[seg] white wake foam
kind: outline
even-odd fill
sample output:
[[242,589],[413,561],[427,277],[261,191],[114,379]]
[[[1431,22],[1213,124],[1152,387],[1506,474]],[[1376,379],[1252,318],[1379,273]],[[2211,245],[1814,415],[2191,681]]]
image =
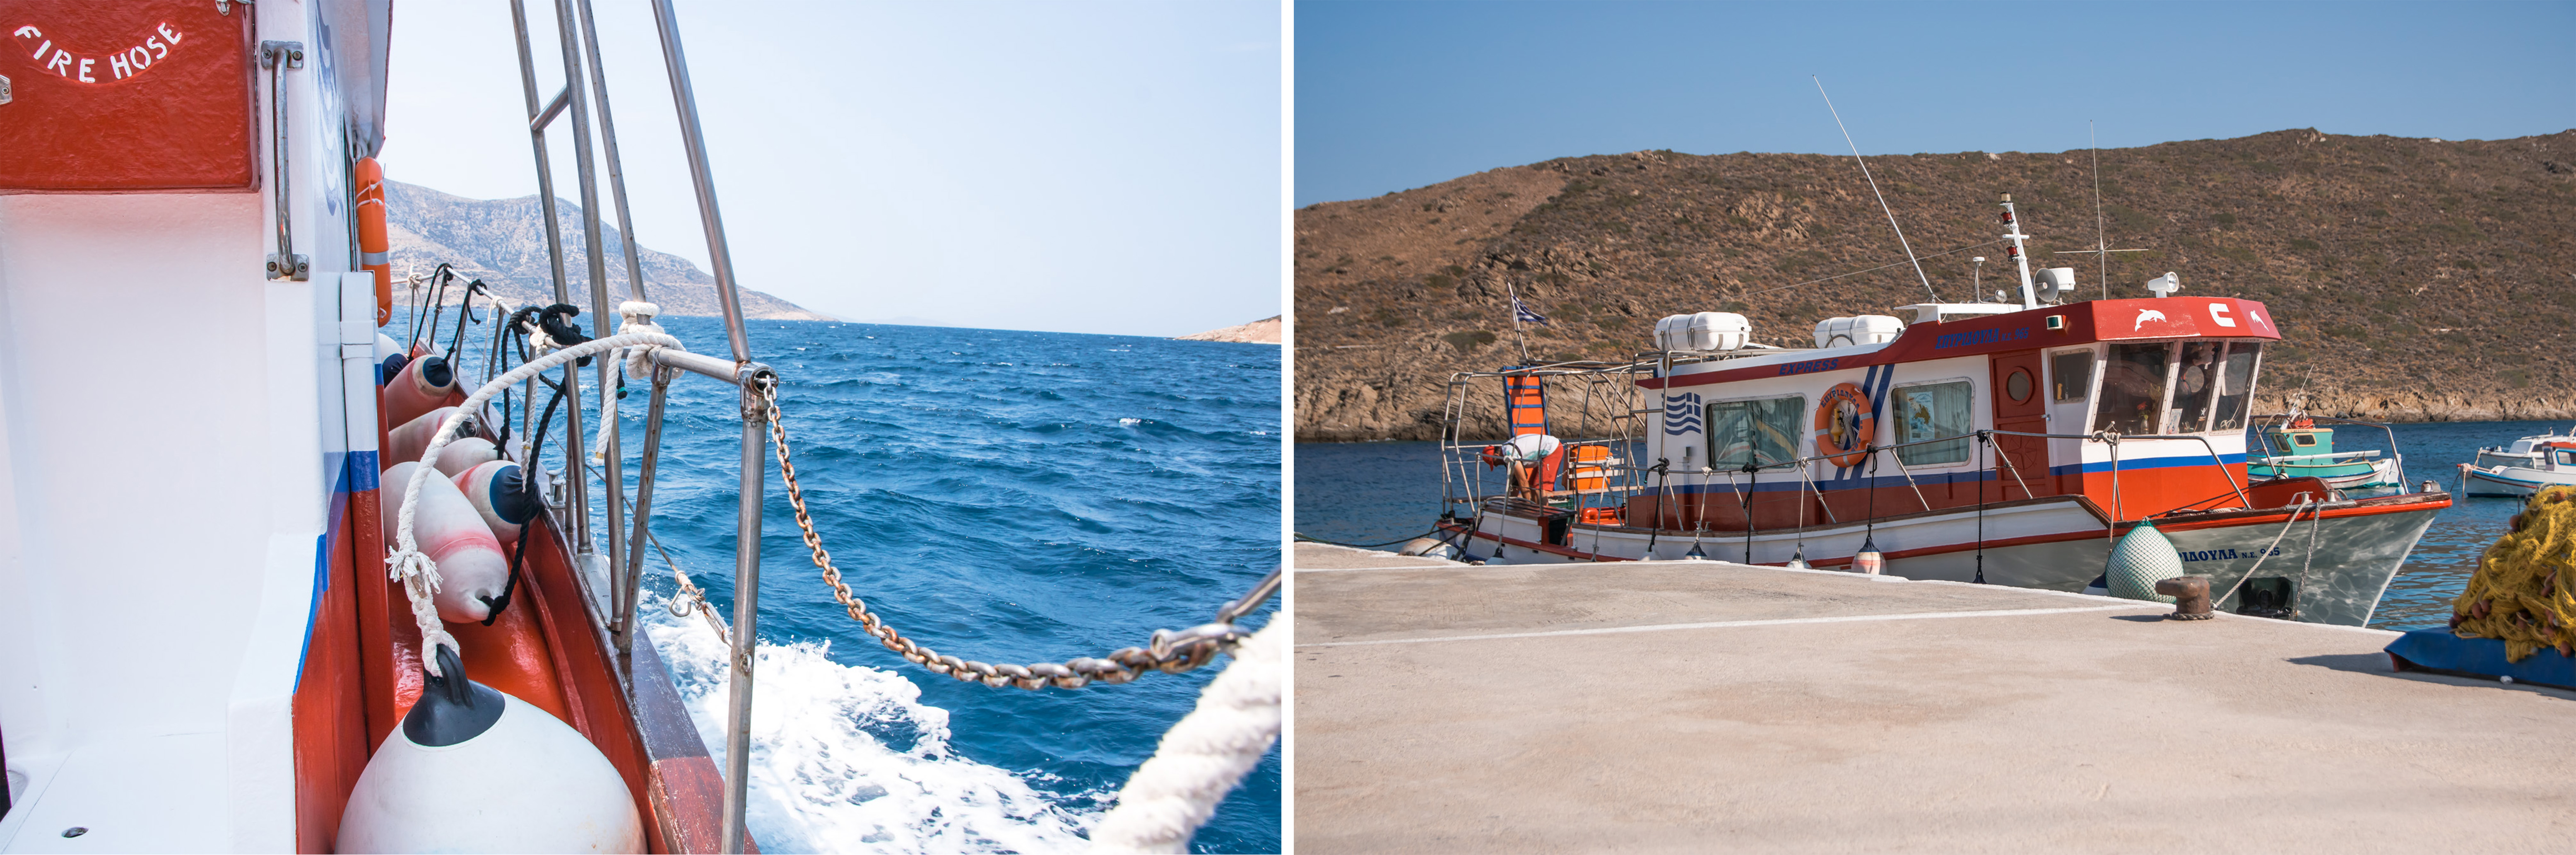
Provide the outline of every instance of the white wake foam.
[[[747,822],[764,852],[1051,852],[1084,849],[1087,830],[1104,810],[1107,793],[1085,794],[1066,805],[1012,772],[956,755],[949,749],[948,711],[922,704],[918,686],[887,670],[839,664],[830,659],[827,642],[757,645]],[[638,611],[651,616],[646,630],[668,664],[696,726],[722,770],[728,674],[725,642],[697,616],[674,618],[660,596],[648,592]]]

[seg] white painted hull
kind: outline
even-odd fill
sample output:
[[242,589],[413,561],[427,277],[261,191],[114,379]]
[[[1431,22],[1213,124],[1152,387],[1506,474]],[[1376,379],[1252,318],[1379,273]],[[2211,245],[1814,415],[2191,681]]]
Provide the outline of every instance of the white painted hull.
[[[1693,539],[1690,533],[1580,524],[1570,526],[1561,546],[1549,548],[1539,520],[1485,508],[1470,529],[1452,529],[1449,540],[1462,543],[1468,559],[1498,563],[1562,563],[1600,560],[1685,559],[1695,545],[1711,560],[1783,565],[1802,550],[1811,565],[1846,568],[1866,536],[1888,557],[1887,574],[1916,579],[1974,581],[1981,573],[1986,583],[2076,592],[2102,573],[2111,543],[2103,518],[2075,497],[2051,497],[1988,508],[1981,525],[1974,507],[1847,524],[1758,532],[1749,540],[1736,532]],[[2284,535],[2285,510],[2227,512],[2161,523],[2191,572],[2211,575],[2215,591],[2227,591],[2257,568],[2258,556],[2279,537],[2274,553],[2260,562],[2259,575],[2284,577],[2298,583],[2300,620],[2345,625],[2366,625],[2387,584],[2445,502],[2418,502],[2409,497],[2329,505],[2323,518],[2302,514]],[[2216,606],[2233,611],[2239,598],[2231,596]]]
[[2462,493],[2467,496],[2529,497],[2542,488],[2552,486],[2576,486],[2576,471],[2559,471],[2500,465],[2487,468],[2463,468]]

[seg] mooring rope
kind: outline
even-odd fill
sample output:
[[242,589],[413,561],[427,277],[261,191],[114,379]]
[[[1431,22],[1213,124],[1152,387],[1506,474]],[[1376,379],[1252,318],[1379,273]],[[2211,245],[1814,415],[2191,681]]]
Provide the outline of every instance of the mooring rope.
[[1275,621],[1243,642],[1234,652],[1235,661],[1205,687],[1194,710],[1164,734],[1154,755],[1134,772],[1118,794],[1116,805],[1091,832],[1091,852],[1181,853],[1226,796],[1269,750],[1280,734],[1285,630]]

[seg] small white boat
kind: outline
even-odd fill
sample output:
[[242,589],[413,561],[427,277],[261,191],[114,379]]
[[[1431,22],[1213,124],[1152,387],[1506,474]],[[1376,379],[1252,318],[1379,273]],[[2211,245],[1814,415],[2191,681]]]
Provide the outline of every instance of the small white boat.
[[2528,497],[2541,487],[2556,485],[2576,485],[2576,435],[2557,433],[2520,438],[2506,446],[2480,448],[2473,463],[2461,464],[2461,492],[2468,496]]

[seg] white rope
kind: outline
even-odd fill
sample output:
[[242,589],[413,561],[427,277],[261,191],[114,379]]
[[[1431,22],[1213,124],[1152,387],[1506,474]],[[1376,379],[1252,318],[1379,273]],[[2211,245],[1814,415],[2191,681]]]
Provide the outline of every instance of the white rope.
[[[601,413],[591,447],[590,461],[593,466],[606,467],[607,438],[619,430],[619,396],[608,387],[598,391],[601,396]],[[659,310],[657,304],[637,301],[625,301],[619,307],[621,319],[617,329],[617,335],[645,333],[666,334],[664,330],[652,320]],[[648,348],[636,347],[612,350],[606,358],[612,363],[624,363],[623,370],[627,379],[647,379],[653,367],[648,356]]]
[[488,400],[506,388],[526,381],[539,373],[587,355],[627,346],[657,346],[685,349],[679,340],[666,334],[636,333],[591,341],[567,347],[521,365],[485,384],[462,403],[439,427],[407,484],[398,521],[396,550],[386,558],[390,578],[402,580],[422,636],[423,662],[431,675],[444,676],[436,660],[435,645],[442,644],[462,654],[461,646],[446,632],[432,599],[440,584],[435,562],[419,550],[414,531],[421,488],[436,470],[435,463],[442,450],[453,440],[460,422],[481,409]]
[[1091,832],[1091,852],[1185,853],[1193,833],[1208,820],[1219,803],[1267,752],[1280,733],[1285,621],[1275,620],[1234,650],[1235,662],[1206,686],[1195,710],[1164,734],[1156,753],[1133,774],[1119,793],[1117,804]]

